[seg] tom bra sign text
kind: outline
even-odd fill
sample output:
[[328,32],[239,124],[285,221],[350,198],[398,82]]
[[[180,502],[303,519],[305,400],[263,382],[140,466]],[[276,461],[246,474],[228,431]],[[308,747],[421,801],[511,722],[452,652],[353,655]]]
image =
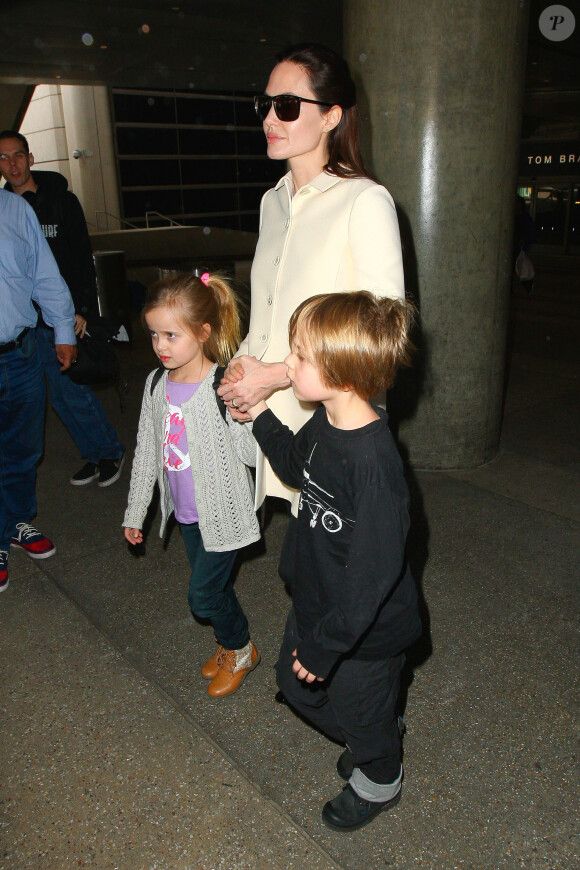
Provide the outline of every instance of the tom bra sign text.
[[520,176],[551,176],[555,175],[580,176],[580,142],[572,141],[563,141],[559,142],[524,142],[521,146],[519,172]]

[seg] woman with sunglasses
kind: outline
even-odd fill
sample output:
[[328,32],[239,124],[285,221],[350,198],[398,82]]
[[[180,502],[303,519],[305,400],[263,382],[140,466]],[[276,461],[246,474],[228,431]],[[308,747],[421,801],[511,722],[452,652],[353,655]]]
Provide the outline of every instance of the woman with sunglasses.
[[[255,97],[255,107],[266,136],[268,158],[287,162],[290,171],[261,200],[260,233],[251,274],[251,317],[249,331],[235,360],[231,362],[219,392],[240,420],[248,409],[270,395],[270,407],[295,433],[309,419],[315,407],[294,398],[283,360],[289,353],[288,324],[294,309],[307,298],[318,293],[367,290],[380,296],[401,297],[405,294],[399,229],[393,200],[387,190],[371,178],[362,161],[357,120],[356,89],[345,61],[330,49],[316,44],[303,44],[281,53],[268,81],[265,94]],[[297,505],[298,492],[285,486],[276,476],[263,456],[257,457],[256,504],[261,504],[266,494],[281,497]]]

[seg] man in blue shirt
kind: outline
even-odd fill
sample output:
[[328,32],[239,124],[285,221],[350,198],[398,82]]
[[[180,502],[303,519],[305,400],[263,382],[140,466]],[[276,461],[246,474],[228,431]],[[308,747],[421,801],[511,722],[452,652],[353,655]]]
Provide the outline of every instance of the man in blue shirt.
[[44,319],[55,331],[56,354],[63,372],[76,361],[75,317],[72,299],[49,248],[33,210],[22,198],[0,189],[0,592],[8,587],[8,554],[10,545],[24,549],[31,558],[42,559],[51,556],[56,549],[53,543],[29,523],[36,513],[36,465],[42,453],[44,436],[45,381],[36,343],[35,327],[38,317],[34,302],[40,309]]
[[[71,294],[75,308],[77,336],[82,339],[85,333],[98,334],[100,320],[96,276],[88,230],[82,208],[77,198],[68,188],[67,179],[60,173],[48,171],[32,171],[34,159],[25,137],[19,131],[5,130],[0,133],[0,175],[6,179],[5,189],[22,196],[33,208],[64,280]],[[90,386],[76,383],[70,378],[61,374],[55,352],[54,332],[40,320],[37,330],[38,347],[48,386],[50,403],[74,440],[86,464],[70,478],[70,483],[77,486],[88,484],[97,478],[99,487],[109,486],[119,479],[124,462],[125,450],[100,401]]]

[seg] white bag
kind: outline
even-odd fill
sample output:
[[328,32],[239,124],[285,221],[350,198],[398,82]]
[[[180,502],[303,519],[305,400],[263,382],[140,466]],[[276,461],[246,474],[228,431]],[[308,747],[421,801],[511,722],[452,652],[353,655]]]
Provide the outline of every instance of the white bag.
[[535,269],[531,260],[527,254],[522,250],[521,250],[516,260],[515,267],[515,271],[520,281],[532,281],[535,277]]

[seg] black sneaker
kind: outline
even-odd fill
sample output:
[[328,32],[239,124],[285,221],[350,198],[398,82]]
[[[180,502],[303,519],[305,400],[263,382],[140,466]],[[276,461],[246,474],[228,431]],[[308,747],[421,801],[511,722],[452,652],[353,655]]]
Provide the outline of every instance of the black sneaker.
[[354,768],[354,758],[347,746],[337,761],[336,768],[339,775],[343,780],[348,781],[352,775]]
[[0,592],[5,591],[8,587],[9,583],[8,572],[8,551],[4,550],[0,550]]
[[362,827],[372,821],[378,814],[395,806],[401,798],[401,789],[389,800],[382,802],[370,802],[359,797],[348,783],[339,795],[324,805],[322,812],[322,820],[329,828],[339,831],[351,831]]
[[99,477],[99,466],[96,464],[88,461],[80,470],[71,477],[70,482],[72,485],[79,486],[85,485],[90,483],[98,477]]
[[100,487],[106,487],[116,482],[120,477],[123,467],[125,459],[125,452],[121,457],[115,460],[113,459],[102,459],[99,464],[100,471],[98,485]]

